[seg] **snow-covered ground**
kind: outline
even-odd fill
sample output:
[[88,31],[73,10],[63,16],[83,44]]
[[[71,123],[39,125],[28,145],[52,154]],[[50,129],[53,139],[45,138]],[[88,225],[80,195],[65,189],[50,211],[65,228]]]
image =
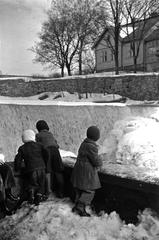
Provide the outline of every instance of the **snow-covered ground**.
[[[100,101],[100,103],[105,103],[111,101],[118,100],[122,98],[123,97],[117,94],[108,94],[92,93],[88,93],[88,94],[87,98],[85,93],[79,95],[78,93],[71,94],[71,93],[63,91],[59,92],[46,92],[32,96],[26,97],[16,97],[0,96],[0,103],[25,104],[35,104],[35,103],[41,105],[60,104],[63,102],[65,102],[69,103],[69,102],[85,104],[85,101],[87,105],[88,104],[92,102],[96,102]],[[140,104],[144,102],[139,101],[135,101],[128,99],[126,100],[126,104]]]
[[107,213],[101,213],[101,216],[92,215],[91,217],[81,217],[77,215],[71,211],[73,205],[68,198],[62,200],[58,199],[52,195],[46,202],[42,202],[39,206],[30,206],[25,202],[22,207],[14,215],[5,217],[4,219],[0,220],[0,239],[3,240],[73,240],[159,240],[159,219],[149,209],[145,209],[143,213],[139,213],[139,222],[137,225],[131,224],[125,224],[125,222],[121,220],[119,216],[116,212],[112,212],[108,215]]

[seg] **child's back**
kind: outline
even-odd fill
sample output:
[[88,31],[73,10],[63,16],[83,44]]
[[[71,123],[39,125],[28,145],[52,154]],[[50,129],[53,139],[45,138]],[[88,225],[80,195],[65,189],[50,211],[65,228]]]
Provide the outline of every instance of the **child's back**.
[[37,127],[38,132],[36,135],[36,141],[41,143],[44,146],[48,153],[49,157],[47,164],[46,171],[46,195],[48,195],[51,193],[52,185],[51,183],[52,175],[54,175],[57,181],[58,189],[58,196],[61,197],[63,196],[64,187],[63,170],[64,168],[61,156],[59,150],[59,145],[58,145],[56,140],[53,136],[53,134],[49,131],[49,127],[47,123],[43,120],[39,120],[36,124],[36,129]]
[[102,165],[102,161],[98,155],[98,147],[96,143],[97,140],[99,139],[100,135],[99,129],[95,126],[92,126],[87,129],[87,138],[84,140],[80,146],[78,153],[77,160],[73,169],[71,179],[72,184],[75,189],[75,206],[72,211],[76,211],[79,215],[84,216],[89,216],[89,215],[85,210],[86,205],[90,205],[94,197],[95,191],[97,189],[101,187],[100,181],[98,175],[98,169],[96,169]]
[[99,188],[101,187],[98,175],[97,168],[98,166],[99,168],[102,164],[102,162],[98,155],[98,149],[96,143],[90,139],[86,138],[82,143],[79,149],[78,154],[77,160],[74,167],[72,175],[72,180],[73,186],[82,190],[94,189],[94,190]]
[[36,142],[30,141],[25,143],[21,146],[19,147],[18,152],[18,153],[15,158],[15,167],[18,171],[19,166],[20,167],[22,160],[24,160],[25,166],[26,171],[29,172],[38,169],[45,169],[44,154],[45,154],[44,149],[42,145]]
[[42,199],[42,195],[44,194],[45,174],[46,165],[45,162],[47,162],[48,154],[44,147],[39,143],[35,142],[35,132],[29,129],[23,132],[22,137],[23,145],[19,147],[18,152],[15,157],[14,163],[16,171],[20,171],[22,166],[23,161],[24,162],[25,168],[25,172],[27,173],[28,177],[28,187],[27,185],[28,193],[28,199],[30,203],[32,203],[39,204],[39,203]]

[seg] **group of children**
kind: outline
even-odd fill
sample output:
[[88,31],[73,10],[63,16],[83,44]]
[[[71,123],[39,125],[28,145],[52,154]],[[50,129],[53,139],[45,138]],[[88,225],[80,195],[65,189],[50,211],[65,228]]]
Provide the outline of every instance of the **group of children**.
[[58,185],[58,196],[63,198],[63,187],[64,183],[63,176],[63,169],[64,169],[62,161],[59,150],[59,147],[53,135],[49,130],[48,124],[44,120],[40,120],[36,123],[36,127],[39,132],[35,135],[34,131],[29,129],[24,131],[22,135],[22,140],[24,144],[18,148],[18,152],[15,157],[14,164],[15,171],[20,171],[22,167],[22,164],[24,164],[25,174],[28,180],[27,183],[28,202],[32,204],[32,203],[39,204],[43,200],[47,199],[47,198],[51,192],[51,174],[54,173],[57,179]]
[[[49,127],[46,121],[40,120],[35,124],[38,131],[37,135],[32,129],[25,130],[22,135],[23,145],[20,146],[14,160],[14,167],[15,171],[20,171],[24,168],[23,172],[27,179],[27,183],[25,191],[27,194],[27,199],[30,204],[34,204],[38,205],[42,201],[46,200],[51,192],[52,185],[51,178],[52,174],[54,174],[58,185],[58,189],[57,196],[61,198],[64,196],[64,179],[63,172],[64,168],[61,156],[60,157],[59,146],[56,140],[53,136],[53,134],[49,131]],[[86,206],[91,204],[95,194],[95,190],[101,187],[98,175],[98,168],[102,165],[102,161],[98,154],[98,147],[96,142],[100,137],[100,131],[96,126],[92,126],[87,129],[86,137],[80,146],[78,153],[77,159],[72,172],[71,181],[75,191],[75,205],[72,210],[81,216],[91,216],[86,210]],[[15,185],[14,178],[12,172],[8,166],[9,175],[11,178],[12,185],[11,183],[9,187],[6,187],[6,193],[11,197],[13,201],[22,201],[11,194],[11,188]],[[9,215],[9,212],[5,206],[5,213]],[[1,211],[2,210],[3,203],[2,206],[0,204]],[[6,201],[1,201],[4,203]],[[1,175],[1,169],[0,172]]]

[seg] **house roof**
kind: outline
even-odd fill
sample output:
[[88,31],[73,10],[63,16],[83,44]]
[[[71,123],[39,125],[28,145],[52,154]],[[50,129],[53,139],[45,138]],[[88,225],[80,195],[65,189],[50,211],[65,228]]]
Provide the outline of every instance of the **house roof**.
[[[109,26],[105,28],[101,34],[97,39],[94,44],[93,43],[92,49],[96,48],[97,45],[98,47],[98,45],[102,40],[107,32],[109,32],[111,36],[112,35],[114,34],[114,27],[113,26]],[[118,38],[121,40],[121,37]]]
[[155,30],[147,37],[145,39],[146,43],[148,41],[158,40],[159,38],[159,28]]
[[96,48],[96,47],[101,41],[105,35],[105,34],[108,30],[108,27],[106,27],[98,38],[97,38],[92,47],[92,49]]
[[[157,30],[155,27],[153,31],[153,25],[154,27],[157,22],[159,23],[159,16],[157,16],[149,18],[144,21],[145,20],[136,21],[135,39],[136,40],[140,39],[142,33],[143,39],[145,36],[145,41],[151,41],[149,40],[159,39],[159,25]],[[104,37],[106,33],[107,32],[111,29],[109,28],[113,29],[112,25],[111,27],[109,27],[107,26],[103,31],[101,35],[99,36],[95,42],[92,47],[92,49],[96,48],[101,41]],[[133,35],[132,31],[129,35],[129,36],[122,37],[122,35],[120,38],[122,42],[128,42],[132,41]],[[127,24],[123,25],[123,28],[128,26],[130,29],[131,25],[132,24],[125,25]],[[143,24],[145,24],[144,31],[142,31],[143,29]],[[146,20],[146,25],[145,23]],[[150,30],[150,34],[149,32]],[[146,35],[147,33],[147,37]]]
[[[148,36],[151,35],[154,30],[156,30],[156,27],[153,31],[153,25],[154,27],[157,22],[159,23],[159,16],[155,17],[153,17],[148,19],[136,22],[135,39],[136,40],[140,39],[142,36],[143,38],[146,37],[147,39],[146,35],[148,34]],[[132,41],[133,37],[133,33],[130,33],[128,37],[127,35],[124,39],[123,37],[123,42],[127,42]],[[145,27],[144,25],[145,23]],[[150,34],[149,32],[150,30]],[[158,30],[159,32],[159,29]]]

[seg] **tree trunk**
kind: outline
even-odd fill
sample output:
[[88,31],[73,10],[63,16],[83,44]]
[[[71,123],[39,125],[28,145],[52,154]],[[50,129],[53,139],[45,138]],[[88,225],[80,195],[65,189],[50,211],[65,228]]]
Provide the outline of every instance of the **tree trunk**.
[[83,43],[81,40],[79,50],[79,75],[82,75],[82,53]]
[[118,75],[119,73],[119,67],[118,54],[118,49],[116,50],[115,59],[115,74]]
[[134,60],[134,73],[138,72],[137,71],[137,57],[135,55]]
[[119,41],[118,37],[119,31],[115,31],[117,32],[114,34],[116,34],[115,39],[115,74],[118,75],[119,73],[119,49],[118,51],[119,47]]
[[66,65],[66,66],[68,74],[68,76],[71,76],[72,75],[71,70],[71,66],[68,62]]
[[119,12],[119,5],[118,0],[116,0],[116,12],[115,27],[115,74],[118,75],[119,73],[119,36],[120,28],[119,17],[118,12],[119,14],[118,10]]
[[61,67],[61,77],[64,77],[64,67]]
[[80,49],[79,54],[79,75],[82,75],[82,53]]

